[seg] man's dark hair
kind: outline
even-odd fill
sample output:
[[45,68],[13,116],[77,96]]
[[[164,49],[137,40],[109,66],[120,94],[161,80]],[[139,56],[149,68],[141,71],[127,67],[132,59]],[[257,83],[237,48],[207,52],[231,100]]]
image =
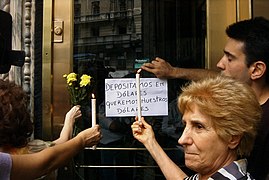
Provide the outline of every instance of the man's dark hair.
[[[243,50],[246,55],[246,63],[249,68],[251,64],[252,64],[257,61],[263,61],[266,65],[267,68],[269,68],[269,20],[268,20],[263,17],[254,17],[256,18],[241,21],[233,24],[227,27],[226,32],[227,36],[229,37],[242,42],[244,43],[244,50]],[[267,69],[265,74],[266,80],[266,82],[269,83],[269,72]]]

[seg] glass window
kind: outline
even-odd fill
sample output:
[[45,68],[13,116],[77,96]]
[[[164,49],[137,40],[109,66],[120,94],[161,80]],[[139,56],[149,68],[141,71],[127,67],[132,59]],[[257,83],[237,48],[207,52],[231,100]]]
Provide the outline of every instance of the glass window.
[[100,12],[100,5],[99,7],[100,2],[99,1],[96,1],[92,2],[92,9],[93,15],[101,13]]
[[99,28],[97,27],[93,27],[89,28],[91,29],[91,37],[99,36]]
[[119,0],[119,10],[121,11],[125,11],[126,9],[126,0]]
[[76,17],[80,16],[81,10],[81,4],[75,4],[74,7],[74,16]]
[[[97,177],[101,179],[138,179],[143,178],[152,179],[157,178],[164,179],[162,174],[149,154],[144,148],[142,144],[138,142],[133,138],[130,127],[135,117],[105,117],[105,79],[112,78],[134,78],[137,67],[136,59],[143,59],[151,61],[156,57],[160,57],[166,60],[173,66],[187,67],[191,67],[195,68],[204,67],[206,26],[206,7],[205,0],[162,0],[154,1],[132,0],[115,0],[89,1],[91,6],[91,12],[83,8],[88,0],[80,0],[75,7],[76,14],[74,27],[75,31],[74,56],[74,71],[80,73],[85,73],[90,74],[93,78],[94,86],[93,90],[96,95],[98,108],[98,122],[102,129],[103,137],[97,151],[85,151],[85,164],[89,164],[99,166],[112,165],[121,166],[125,165],[132,166],[140,166],[145,168],[99,168]],[[146,120],[152,125],[157,139],[160,144],[177,164],[183,166],[183,154],[178,145],[177,141],[183,131],[181,121],[181,116],[177,110],[176,101],[180,87],[186,81],[178,80],[168,80],[168,116],[158,116],[146,117]],[[91,126],[90,117],[86,117],[83,121],[81,129]],[[146,72],[142,72],[142,77],[154,77],[154,75]],[[91,107],[84,107],[85,114],[89,114]],[[92,159],[87,161],[87,156]],[[91,178],[96,175],[90,174]]]

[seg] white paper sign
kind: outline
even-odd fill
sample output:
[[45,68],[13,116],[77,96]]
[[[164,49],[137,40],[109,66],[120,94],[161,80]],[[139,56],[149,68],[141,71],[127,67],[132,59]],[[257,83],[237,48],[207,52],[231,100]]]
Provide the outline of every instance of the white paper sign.
[[[106,117],[134,116],[138,115],[137,114],[137,98],[136,83],[135,78],[124,78],[116,79],[105,79],[105,97]],[[156,78],[141,78],[140,81],[141,98],[142,116],[161,116],[168,115],[168,101],[167,80],[163,80]]]

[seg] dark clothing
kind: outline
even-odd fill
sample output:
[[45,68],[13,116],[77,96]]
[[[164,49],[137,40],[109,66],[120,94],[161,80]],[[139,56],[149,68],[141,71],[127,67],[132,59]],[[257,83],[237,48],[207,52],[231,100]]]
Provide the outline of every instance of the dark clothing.
[[248,159],[249,164],[248,165],[248,171],[255,179],[260,180],[265,180],[268,175],[269,177],[269,99],[262,105],[261,105],[263,112],[261,123],[259,127],[257,136],[255,142],[254,147],[250,156]]

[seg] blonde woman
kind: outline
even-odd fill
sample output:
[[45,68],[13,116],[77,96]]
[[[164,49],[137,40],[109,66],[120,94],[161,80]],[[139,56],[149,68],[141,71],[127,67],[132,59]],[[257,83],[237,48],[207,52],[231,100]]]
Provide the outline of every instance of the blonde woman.
[[252,179],[251,175],[247,172],[247,160],[245,159],[250,153],[253,147],[257,129],[261,116],[261,108],[253,91],[248,85],[226,77],[219,76],[215,78],[211,78],[196,82],[192,82],[189,86],[185,87],[178,99],[178,105],[180,112],[183,114],[182,121],[186,125],[182,135],[177,142],[183,147],[185,156],[185,162],[186,166],[197,173],[193,176],[189,177],[168,157],[157,142],[151,127],[143,118],[141,124],[137,121],[133,123],[132,128],[133,134],[136,139],[143,143],[157,163],[162,171],[166,179],[197,179],[201,180],[210,179],[220,179],[224,178],[233,179]]

